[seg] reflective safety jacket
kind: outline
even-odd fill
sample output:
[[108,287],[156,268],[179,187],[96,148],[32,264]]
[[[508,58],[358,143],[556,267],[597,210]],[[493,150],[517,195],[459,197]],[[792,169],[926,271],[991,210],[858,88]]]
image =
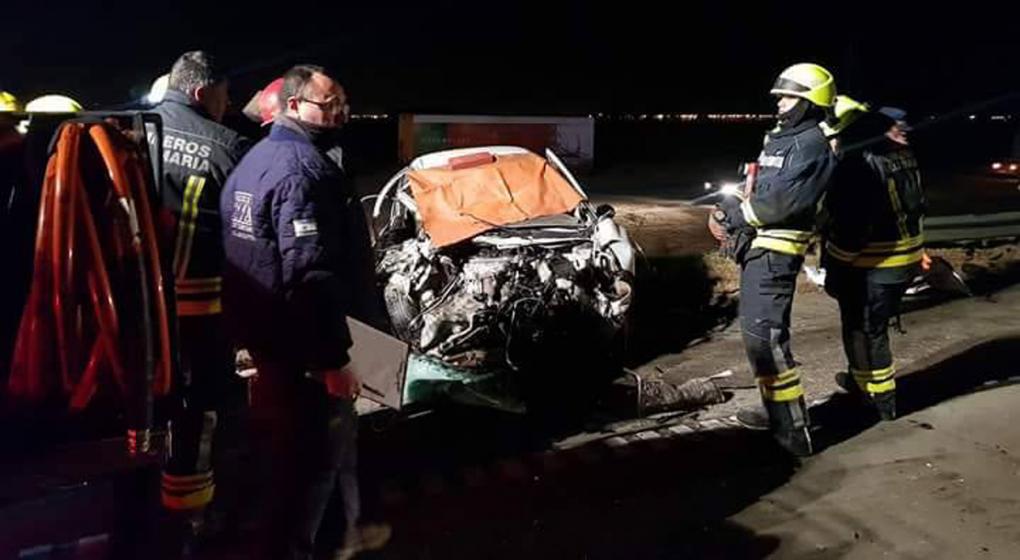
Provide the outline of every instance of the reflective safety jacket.
[[[234,131],[210,119],[182,93],[171,90],[154,110],[162,118],[164,134],[162,140],[163,180],[162,203],[172,213],[173,223],[167,226],[172,229],[173,251],[173,269],[178,316],[186,316],[218,314],[222,311],[221,294],[223,254],[219,207],[220,192],[228,176],[248,147],[248,142]],[[155,135],[149,134],[150,147],[155,158]]]
[[807,120],[787,130],[777,129],[768,133],[763,149],[758,159],[759,169],[753,193],[740,206],[740,216],[734,217],[757,229],[751,246],[792,255],[805,255],[814,230],[818,207],[838,161],[816,120]]
[[847,154],[840,163],[825,203],[828,224],[826,228],[826,254],[833,262],[860,268],[894,269],[914,266],[922,260],[924,241],[922,222],[926,204],[917,161],[909,147],[882,138],[877,144]]

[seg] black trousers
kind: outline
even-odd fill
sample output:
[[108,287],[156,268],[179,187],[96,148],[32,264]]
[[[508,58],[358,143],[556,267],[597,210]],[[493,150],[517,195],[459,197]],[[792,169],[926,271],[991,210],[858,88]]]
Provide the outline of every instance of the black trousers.
[[826,271],[826,291],[838,300],[841,316],[843,345],[850,371],[859,387],[870,395],[895,391],[895,371],[888,333],[888,323],[896,314],[911,274],[880,269],[858,268],[830,263]]
[[803,263],[803,256],[785,254],[770,250],[755,248],[748,252],[742,264],[740,287],[739,314],[745,349],[752,371],[756,378],[764,400],[775,402],[795,401],[804,395],[790,345],[790,329],[792,305],[797,276]]
[[183,316],[179,318],[181,377],[175,380],[177,397],[170,414],[170,442],[162,479],[162,494],[164,506],[172,510],[189,510],[204,508],[212,500],[214,487],[214,468],[213,447],[219,418],[228,408],[232,411],[244,407],[245,381],[236,375],[232,346],[225,335],[221,315],[203,316]]
[[[321,382],[307,377],[303,368],[278,361],[261,359],[257,351],[252,350],[258,374],[253,386],[252,412],[255,442],[261,465],[261,485],[263,489],[264,516],[271,530],[266,545],[271,557],[310,558],[320,529],[348,530],[358,522],[360,515],[360,498],[357,475],[357,417],[352,400],[331,397]],[[327,507],[335,495],[343,504],[344,520],[324,520]]]

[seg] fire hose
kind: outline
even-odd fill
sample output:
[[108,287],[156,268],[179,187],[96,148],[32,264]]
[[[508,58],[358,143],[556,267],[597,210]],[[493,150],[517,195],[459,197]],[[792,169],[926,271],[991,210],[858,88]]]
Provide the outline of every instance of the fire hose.
[[71,411],[83,410],[99,391],[105,373],[114,389],[125,399],[139,382],[151,384],[152,395],[164,395],[170,390],[171,350],[169,321],[155,227],[148,198],[149,184],[138,149],[111,125],[103,123],[68,122],[62,125],[44,177],[40,199],[31,285],[16,339],[8,387],[10,396],[35,403],[65,398]]

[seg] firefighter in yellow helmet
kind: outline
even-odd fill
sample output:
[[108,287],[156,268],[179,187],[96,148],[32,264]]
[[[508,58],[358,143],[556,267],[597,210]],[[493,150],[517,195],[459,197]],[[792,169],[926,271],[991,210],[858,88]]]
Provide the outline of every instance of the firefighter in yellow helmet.
[[0,90],[0,113],[8,113],[20,111],[21,107],[16,97],[9,92]]
[[866,103],[860,102],[846,95],[836,95],[833,106],[833,113],[829,119],[822,123],[821,127],[826,137],[829,138],[834,150],[838,152],[838,143],[841,139],[841,133],[854,122],[864,114],[870,111],[870,106]]
[[836,89],[832,74],[821,66],[806,63],[792,65],[780,74],[769,92],[776,98],[778,125],[767,134],[758,162],[758,172],[751,193],[744,199],[730,198],[723,202],[717,215],[728,234],[748,241],[735,244],[731,255],[741,267],[739,315],[746,352],[765,407],[741,411],[737,418],[747,427],[771,430],[778,443],[793,454],[804,457],[813,453],[809,419],[798,369],[790,348],[790,319],[795,286],[816,223],[816,210],[836,165],[836,159],[822,128],[826,120],[832,120]]
[[917,162],[901,130],[905,125],[903,111],[885,108],[872,112],[865,104],[845,102],[837,131],[840,162],[825,201],[826,241],[822,258],[826,269],[826,291],[839,301],[843,341],[849,372],[837,374],[837,383],[867,406],[883,421],[896,418],[895,371],[888,335],[888,322],[897,312],[900,301],[911,279],[919,273],[924,253],[924,238],[921,224],[926,205]]
[[21,107],[16,97],[9,92],[0,90],[0,127],[6,128],[13,127],[16,123],[13,113],[21,112]]

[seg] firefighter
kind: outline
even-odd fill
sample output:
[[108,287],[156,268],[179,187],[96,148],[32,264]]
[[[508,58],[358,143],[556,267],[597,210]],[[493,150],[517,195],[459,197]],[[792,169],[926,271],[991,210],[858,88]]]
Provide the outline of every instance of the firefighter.
[[745,348],[765,409],[741,411],[737,418],[748,427],[771,430],[778,443],[793,454],[804,457],[813,453],[809,419],[800,378],[790,347],[790,318],[796,280],[813,234],[817,206],[832,175],[836,160],[821,127],[830,116],[836,92],[832,74],[819,65],[803,63],[790,66],[779,75],[770,93],[777,97],[778,125],[766,135],[764,147],[758,159],[759,169],[752,192],[742,200],[735,197],[726,199],[717,217],[731,234],[748,239],[733,256],[741,266],[739,314]]
[[360,503],[356,473],[356,415],[353,404],[361,385],[349,362],[350,333],[345,320],[370,294],[360,281],[372,273],[368,235],[357,199],[330,153],[348,113],[345,90],[321,67],[300,64],[286,72],[279,96],[282,104],[267,136],[250,151],[229,179],[221,199],[226,257],[226,313],[239,341],[250,351],[258,372],[253,391],[253,407],[265,456],[272,461],[271,479],[263,482],[271,493],[274,535],[279,541],[267,547],[273,554],[294,558],[310,558],[330,497],[338,490],[343,502],[347,531],[338,558],[347,558],[360,551],[380,547],[390,538],[388,525],[360,525]]
[[0,119],[6,119],[8,114],[19,112],[21,107],[16,96],[6,91],[0,90]]
[[[14,114],[21,111],[21,107],[16,97],[9,92],[0,90],[0,169],[3,173],[0,177],[0,216],[4,216],[9,208],[11,190],[16,182],[13,178],[15,169],[23,165],[20,152],[22,140],[17,130],[17,119]],[[0,366],[4,362],[0,358]]]
[[826,291],[839,301],[843,343],[849,371],[837,375],[837,383],[875,411],[881,420],[891,420],[896,417],[895,368],[889,342],[888,323],[895,314],[908,283],[920,272],[924,240],[921,224],[926,204],[917,161],[907,142],[905,116],[901,110],[889,108],[871,112],[866,105],[858,103],[841,117],[835,134],[839,141],[839,164],[825,202],[827,221],[823,260],[826,270]]
[[[153,110],[162,118],[163,204],[173,216],[169,228],[179,336],[181,374],[170,423],[170,444],[162,478],[162,503],[171,518],[166,525],[181,532],[168,537],[172,543],[188,543],[200,526],[206,508],[214,494],[213,441],[220,414],[244,394],[242,382],[235,373],[232,347],[225,335],[221,317],[222,253],[218,197],[227,177],[246,150],[247,140],[219,123],[228,107],[227,82],[207,53],[192,50],[179,57],[170,71],[163,99]],[[150,147],[155,151],[155,136],[150,138]]]

